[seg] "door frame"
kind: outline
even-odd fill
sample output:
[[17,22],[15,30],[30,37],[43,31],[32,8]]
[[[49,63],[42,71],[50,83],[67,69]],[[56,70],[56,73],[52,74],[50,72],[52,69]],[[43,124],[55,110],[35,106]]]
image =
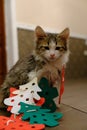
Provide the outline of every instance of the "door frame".
[[19,58],[18,53],[18,44],[17,31],[16,16],[16,0],[4,0],[4,3],[5,7],[4,5],[5,19],[5,29],[6,35],[5,33],[6,37],[6,48],[7,62],[7,70],[9,70],[15,63],[18,59]]

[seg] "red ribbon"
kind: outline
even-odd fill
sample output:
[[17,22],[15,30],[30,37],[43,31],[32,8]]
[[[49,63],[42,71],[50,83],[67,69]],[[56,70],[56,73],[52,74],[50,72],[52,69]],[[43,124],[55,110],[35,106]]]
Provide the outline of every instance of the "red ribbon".
[[59,101],[59,105],[61,103],[61,99],[64,92],[64,87],[65,75],[65,70],[64,66],[63,66],[61,74],[61,83],[60,88]]

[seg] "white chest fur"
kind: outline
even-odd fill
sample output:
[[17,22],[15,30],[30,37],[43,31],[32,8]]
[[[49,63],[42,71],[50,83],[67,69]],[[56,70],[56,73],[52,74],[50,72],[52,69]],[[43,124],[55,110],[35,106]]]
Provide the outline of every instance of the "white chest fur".
[[31,71],[28,75],[29,76],[29,80],[31,80],[36,77],[38,77],[38,80],[42,77],[44,76],[48,78],[51,76],[52,80],[55,80],[59,78],[58,71],[59,69],[61,71],[63,65],[66,65],[67,61],[68,63],[69,55],[69,51],[66,52],[68,53],[65,53],[62,57],[55,61],[52,61],[43,66],[43,68],[37,71],[35,70]]

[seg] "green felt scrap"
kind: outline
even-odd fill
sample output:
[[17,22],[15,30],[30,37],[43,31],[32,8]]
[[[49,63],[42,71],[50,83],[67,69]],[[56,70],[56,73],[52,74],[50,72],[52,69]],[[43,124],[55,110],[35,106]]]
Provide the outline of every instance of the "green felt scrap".
[[54,101],[52,100],[58,96],[58,93],[57,88],[56,88],[52,86],[51,87],[47,79],[43,77],[40,81],[39,83],[39,87],[40,87],[42,91],[40,92],[39,93],[40,96],[45,98],[45,102],[42,107],[45,108],[52,110],[50,111],[53,112],[56,110],[56,105]]
[[32,124],[44,124],[48,126],[53,127],[59,125],[59,122],[55,120],[61,119],[63,115],[63,114],[58,112],[52,113],[51,114],[49,109],[43,109],[39,106],[32,105],[26,104],[22,102],[19,104],[21,105],[21,109],[20,109],[19,113],[23,113],[22,120],[28,120],[29,118],[29,123]]

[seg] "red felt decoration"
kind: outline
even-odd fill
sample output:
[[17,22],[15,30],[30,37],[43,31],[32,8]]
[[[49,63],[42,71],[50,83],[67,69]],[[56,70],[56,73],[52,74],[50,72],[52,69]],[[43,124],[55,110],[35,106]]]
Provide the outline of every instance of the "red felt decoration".
[[30,122],[26,122],[21,120],[21,116],[17,116],[15,119],[13,114],[10,118],[8,117],[0,116],[0,130],[41,130],[45,128],[45,125],[41,124],[34,124],[32,125],[28,123]]
[[34,99],[35,102],[37,106],[42,106],[45,102],[45,98],[41,97],[41,99],[37,101],[37,100]]

